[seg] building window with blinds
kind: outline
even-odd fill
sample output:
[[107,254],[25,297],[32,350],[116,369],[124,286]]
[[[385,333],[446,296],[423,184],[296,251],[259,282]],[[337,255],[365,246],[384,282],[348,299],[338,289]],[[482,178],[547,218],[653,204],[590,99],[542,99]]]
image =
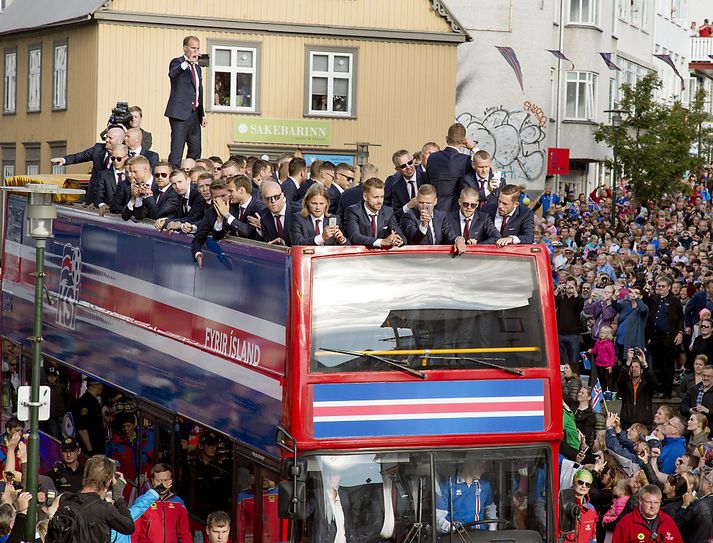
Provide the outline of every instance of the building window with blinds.
[[590,72],[568,72],[566,86],[566,110],[565,115],[566,119],[577,120],[594,121],[596,116],[596,92],[597,74]]
[[258,73],[260,50],[259,44],[246,45],[242,43],[238,45],[217,44],[211,45],[211,53],[212,75],[210,83],[210,99],[205,101],[210,105],[210,111],[220,111],[258,113]]
[[39,112],[41,107],[41,44],[30,47],[29,51],[28,88],[28,112]]
[[10,114],[14,114],[16,111],[16,91],[17,61],[17,54],[15,50],[11,51],[6,51],[4,55],[4,92],[3,113]]
[[53,97],[52,110],[65,110],[67,107],[67,67],[68,45],[65,41],[64,43],[55,43],[54,48],[53,83]]
[[308,69],[307,80],[308,93],[307,100],[306,114],[322,116],[336,116],[355,117],[354,101],[356,50],[326,50],[310,49],[308,53],[307,65]]

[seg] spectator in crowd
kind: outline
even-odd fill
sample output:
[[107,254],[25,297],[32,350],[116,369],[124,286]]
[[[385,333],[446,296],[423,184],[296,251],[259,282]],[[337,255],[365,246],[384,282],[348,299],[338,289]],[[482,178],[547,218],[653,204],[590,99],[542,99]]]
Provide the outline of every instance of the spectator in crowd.
[[141,125],[143,118],[143,114],[142,109],[138,106],[129,106],[128,111],[131,115],[131,119],[129,122],[129,128],[137,128],[141,130],[142,136],[142,145],[145,150],[150,150],[152,146],[152,134],[141,127]]
[[173,493],[173,469],[169,464],[159,463],[154,466],[151,471],[151,481],[153,488],[159,495],[154,505],[148,508],[136,521],[136,535],[131,539],[136,543],[176,542],[185,543],[193,543],[187,510],[183,501],[180,497]]
[[345,233],[353,245],[365,245],[371,248],[382,248],[387,249],[405,244],[406,236],[402,231],[395,216],[390,208],[384,206],[384,182],[377,178],[370,178],[362,185],[363,191],[363,202],[352,205],[345,212]]
[[680,412],[683,417],[688,417],[693,413],[699,413],[705,415],[708,419],[708,425],[712,427],[713,419],[713,365],[706,365],[702,371],[702,380],[700,384],[690,390],[686,397],[682,399],[680,406]]
[[574,362],[567,362],[562,365],[562,372],[561,376],[562,382],[563,399],[568,406],[573,409],[578,405],[578,394],[582,387],[582,381],[577,370],[578,370],[578,365]]
[[614,345],[614,336],[612,328],[608,326],[602,326],[599,331],[599,335],[593,347],[588,351],[596,357],[594,361],[597,369],[596,374],[601,384],[603,390],[614,390],[613,370],[616,365],[616,357]]
[[683,495],[683,503],[679,518],[681,529],[686,537],[686,543],[709,541],[713,538],[713,470],[708,469],[701,473],[699,480],[697,496],[690,490]]
[[[662,500],[662,493],[659,487],[649,484],[642,488],[639,495],[639,507],[627,515],[618,523],[614,532],[613,543],[641,543],[641,541],[654,541],[666,539],[672,543],[683,543],[683,539],[673,519],[665,513],[660,511]],[[643,538],[638,536],[643,534]]]
[[490,212],[495,228],[501,233],[501,238],[495,242],[499,248],[510,244],[530,244],[534,242],[534,214],[528,207],[519,203],[520,191],[517,185],[507,185],[502,188],[498,198],[497,210]]
[[573,278],[567,278],[566,282],[558,286],[555,292],[555,300],[560,356],[560,364],[575,363],[579,360],[580,346],[580,315],[584,304],[582,298],[578,296],[577,284]]
[[645,331],[648,314],[648,308],[642,299],[642,287],[635,285],[630,289],[623,287],[619,290],[619,299],[612,302],[612,305],[618,312],[617,338],[616,343],[620,353],[625,354],[632,348],[643,350],[646,346]]
[[621,421],[618,415],[613,412],[608,412],[606,421],[605,442],[608,452],[626,474],[629,477],[640,470],[643,463],[641,455],[642,451],[646,449],[646,443],[643,438],[647,431],[647,427],[640,423],[634,423],[626,430],[622,430]]
[[685,398],[690,391],[698,386],[702,381],[702,377],[703,369],[707,364],[708,359],[706,355],[699,355],[695,357],[693,364],[693,371],[685,377],[681,384],[680,399]]
[[568,514],[563,522],[562,541],[570,543],[587,543],[596,538],[596,528],[599,518],[594,506],[590,503],[589,494],[593,481],[592,473],[585,469],[580,469],[574,473],[572,489],[566,489],[560,492],[560,500],[568,502]]
[[438,209],[447,212],[455,210],[458,196],[465,184],[465,174],[472,172],[472,166],[468,156],[460,152],[463,147],[471,150],[476,146],[467,138],[465,126],[456,122],[449,127],[446,139],[447,146],[441,151],[434,152],[427,158],[427,172],[429,183],[436,187],[438,199]]
[[670,474],[674,472],[676,468],[676,460],[686,452],[686,440],[684,434],[686,426],[679,417],[674,417],[661,426],[661,431],[664,437],[658,462],[660,471],[665,474]]
[[11,472],[16,481],[22,480],[22,464],[26,456],[26,444],[23,438],[24,423],[16,417],[12,416],[5,421],[5,432],[0,437],[0,468],[3,473]]
[[649,339],[648,348],[651,354],[653,367],[659,369],[657,380],[661,385],[664,399],[671,399],[673,383],[675,374],[675,348],[683,342],[683,311],[679,300],[671,294],[672,280],[666,276],[661,276],[656,281],[656,293],[648,298],[648,329],[646,335]]
[[704,318],[697,324],[699,331],[699,335],[694,339],[689,351],[689,359],[692,359],[700,355],[704,355],[708,360],[713,359],[713,320],[709,318]]
[[58,439],[62,437],[62,425],[64,417],[69,408],[70,399],[69,392],[65,384],[61,382],[58,367],[49,364],[44,367],[48,386],[50,390],[50,415],[48,420],[44,421],[40,421],[39,428],[54,437]]
[[574,412],[574,417],[576,425],[578,429],[584,437],[584,441],[589,448],[593,447],[594,443],[596,424],[596,416],[591,405],[591,388],[582,386],[577,395],[577,408]]
[[655,390],[655,379],[653,373],[646,360],[642,349],[636,351],[632,348],[627,351],[627,357],[625,366],[621,368],[617,384],[618,393],[622,403],[621,410],[621,420],[623,428],[627,428],[634,423],[642,423],[647,427],[651,424],[653,415],[652,406],[653,395]]
[[171,84],[170,94],[164,115],[169,118],[171,129],[171,149],[168,160],[174,168],[178,167],[182,158],[184,148],[187,144],[187,158],[198,159],[201,155],[201,127],[205,127],[207,123],[203,103],[203,82],[202,71],[198,61],[200,53],[200,40],[195,36],[186,36],[183,41],[183,55],[170,61],[168,74]]
[[206,531],[210,543],[228,543],[230,535],[230,517],[223,511],[216,511],[208,515]]
[[690,335],[693,327],[698,321],[701,310],[706,309],[713,312],[713,278],[708,278],[703,283],[704,289],[699,291],[692,295],[685,307],[684,312],[685,333]]
[[705,445],[709,438],[708,420],[705,414],[701,413],[692,413],[689,418],[687,424],[687,430],[690,436],[688,443],[688,447],[692,449],[696,449]]
[[54,483],[58,492],[79,492],[82,488],[82,484],[84,472],[84,465],[79,458],[81,450],[79,444],[74,437],[66,437],[61,442],[60,448],[62,460],[55,463],[53,466],[45,475],[50,477]]
[[495,228],[489,215],[478,210],[478,203],[479,199],[477,191],[470,187],[465,187],[461,192],[458,201],[459,210],[448,213],[447,218],[456,234],[463,237],[468,245],[483,244],[493,244],[500,238],[500,234]]
[[533,206],[533,211],[536,212],[541,206],[542,210],[542,216],[545,217],[549,215],[552,210],[553,212],[557,204],[561,201],[557,194],[552,192],[552,183],[546,182],[542,193],[537,197]]

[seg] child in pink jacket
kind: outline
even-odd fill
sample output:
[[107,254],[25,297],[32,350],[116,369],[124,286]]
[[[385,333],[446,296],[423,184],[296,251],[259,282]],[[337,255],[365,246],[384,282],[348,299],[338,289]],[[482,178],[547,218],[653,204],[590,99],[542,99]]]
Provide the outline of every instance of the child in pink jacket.
[[614,336],[612,328],[608,326],[604,326],[600,329],[599,336],[590,352],[595,356],[595,364],[598,369],[598,376],[603,390],[613,390],[613,369],[616,364],[616,357],[613,336]]

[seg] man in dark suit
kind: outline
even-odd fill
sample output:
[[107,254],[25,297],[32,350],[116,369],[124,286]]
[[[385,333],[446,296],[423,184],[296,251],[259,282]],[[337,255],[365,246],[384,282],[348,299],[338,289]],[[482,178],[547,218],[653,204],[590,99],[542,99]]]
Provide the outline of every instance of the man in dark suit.
[[[142,220],[149,217],[146,201],[149,197],[153,197],[152,186],[154,185],[154,181],[148,160],[142,156],[136,156],[126,160],[126,166],[127,176],[130,182],[130,197],[121,211],[122,218],[125,222],[132,218],[136,221]],[[166,183],[168,183],[168,174],[170,167],[166,171]]]
[[203,84],[201,67],[197,64],[200,51],[200,40],[194,36],[186,36],[183,41],[184,55],[171,60],[168,73],[171,83],[171,91],[164,115],[169,118],[171,129],[171,151],[168,159],[174,168],[178,168],[182,158],[184,146],[188,145],[187,158],[199,159],[201,155],[201,127],[205,127],[207,121],[204,110],[203,101]]
[[427,172],[429,183],[436,187],[438,194],[438,210],[451,211],[457,209],[457,199],[461,189],[465,183],[465,176],[472,171],[471,162],[468,155],[462,154],[459,150],[464,146],[472,151],[474,145],[467,137],[465,127],[458,122],[449,127],[447,138],[447,145],[445,149],[431,154],[427,161]]
[[[339,163],[330,173],[334,173],[334,180],[329,188],[330,202],[330,213],[337,215],[343,226],[342,196],[345,192],[351,189],[355,178],[354,167],[346,163]],[[352,202],[356,204],[359,200]]]
[[309,170],[309,174],[306,178],[301,184],[298,191],[298,200],[302,201],[308,190],[320,177],[319,170],[320,172],[320,167],[323,161],[319,160],[314,160],[311,164]]
[[152,145],[152,134],[141,127],[142,117],[142,109],[138,106],[130,106],[128,110],[132,117],[129,123],[129,128],[139,128],[142,133],[142,146],[147,150],[151,149]]
[[288,170],[288,177],[283,183],[282,181],[281,189],[286,200],[294,202],[300,201],[299,192],[301,186],[306,179],[307,173],[306,163],[302,157],[294,157],[289,161]]
[[[294,203],[288,202],[285,198],[280,186],[276,181],[263,181],[261,187],[262,198],[266,208],[261,214],[259,224],[263,240],[272,245],[282,245],[291,246],[290,229],[290,223],[294,214],[298,213],[299,207]],[[251,224],[257,227],[257,223],[252,219],[249,219]]]
[[251,224],[249,218],[259,220],[260,215],[265,210],[265,206],[254,194],[251,180],[245,175],[230,176],[226,181],[226,186],[228,190],[230,205],[229,213],[225,218],[229,233],[241,237],[257,240],[263,240],[256,227]]
[[500,172],[493,172],[492,167],[492,158],[488,152],[484,150],[480,150],[473,154],[472,165],[472,172],[466,173],[465,180],[466,185],[475,188],[479,194],[479,202],[481,210],[487,205],[497,205],[497,200],[500,190],[506,185],[505,181]]
[[656,279],[656,292],[649,297],[647,304],[649,308],[646,335],[649,339],[648,350],[651,354],[654,369],[657,379],[665,398],[671,399],[673,382],[675,377],[676,347],[682,344],[684,325],[683,309],[678,298],[671,293],[672,280],[668,276],[662,275]]
[[364,245],[371,248],[383,248],[400,247],[405,243],[406,237],[400,227],[392,210],[384,205],[384,182],[377,178],[370,178],[362,185],[363,193],[363,202],[352,205],[345,211],[345,233],[353,245]]
[[191,184],[189,177],[183,170],[173,170],[169,176],[169,182],[172,189],[179,196],[179,204],[175,211],[166,217],[162,217],[155,220],[155,226],[157,230],[162,230],[166,228],[169,230],[178,230],[184,233],[192,233],[192,224],[202,219],[205,212],[205,201],[203,197],[199,192],[196,185]]
[[127,132],[125,142],[128,148],[128,156],[131,157],[139,155],[147,158],[152,169],[158,165],[160,159],[158,154],[143,147],[143,134],[139,128],[130,128]]
[[112,146],[110,150],[112,165],[111,169],[102,169],[98,174],[96,183],[94,203],[99,211],[100,216],[103,216],[106,212],[110,211],[110,204],[117,188],[123,181],[127,180],[125,169],[125,164],[128,157],[128,149],[126,145],[122,144],[117,144]]
[[460,209],[447,215],[451,225],[458,235],[463,236],[469,245],[480,244],[493,244],[500,238],[500,234],[495,228],[489,215],[483,212],[477,210],[479,204],[478,193],[475,188],[467,187],[462,190],[458,201]]
[[160,162],[158,166],[154,169],[154,182],[152,185],[152,194],[147,197],[144,201],[147,217],[153,220],[176,215],[181,204],[181,199],[171,186],[169,178],[171,171],[171,165],[166,162]]
[[191,245],[191,254],[201,270],[202,268],[204,254],[202,248],[209,236],[219,239],[224,236],[227,230],[228,226],[224,219],[229,213],[229,197],[226,183],[222,180],[214,180],[210,187],[211,199],[212,205],[206,208],[203,219],[198,228]]
[[406,235],[408,243],[418,245],[448,245],[453,244],[459,235],[448,220],[446,213],[436,209],[437,197],[435,188],[429,184],[424,184],[418,190],[416,198],[417,205],[415,209],[409,209],[402,215],[401,226]]
[[51,163],[59,166],[77,164],[87,162],[92,162],[92,166],[91,175],[85,196],[85,202],[89,203],[93,203],[95,199],[96,179],[100,171],[111,167],[111,155],[109,150],[112,145],[123,143],[126,132],[125,128],[121,126],[116,126],[109,128],[106,132],[104,142],[97,142],[94,146],[79,153],[71,154],[61,157],[56,157],[51,159]]
[[501,238],[495,242],[499,248],[510,244],[534,244],[534,214],[530,208],[519,203],[520,189],[517,185],[510,184],[502,188],[498,200],[497,211],[491,217],[495,227],[501,233]]
[[416,195],[420,187],[427,183],[427,176],[421,169],[416,167],[414,157],[406,150],[401,149],[393,154],[392,159],[396,173],[391,176],[386,180],[385,187],[385,201],[388,200],[389,185],[391,188],[391,207],[399,220],[407,211],[416,209]]
[[329,199],[327,189],[317,180],[306,193],[301,212],[293,214],[290,225],[290,238],[293,245],[315,245],[319,246],[330,245],[345,245],[349,242],[342,231],[337,216],[329,216],[328,211]]
[[337,208],[337,214],[343,224],[345,224],[345,220],[346,210],[353,205],[363,201],[363,188],[362,183],[353,187],[347,188],[342,192]]

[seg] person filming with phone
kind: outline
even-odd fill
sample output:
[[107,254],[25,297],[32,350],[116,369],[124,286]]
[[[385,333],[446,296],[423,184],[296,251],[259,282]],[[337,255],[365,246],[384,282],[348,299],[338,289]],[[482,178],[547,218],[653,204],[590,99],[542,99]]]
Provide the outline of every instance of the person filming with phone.
[[626,429],[634,423],[641,423],[648,427],[652,424],[653,417],[652,402],[655,389],[655,378],[652,370],[648,364],[644,351],[639,347],[627,349],[626,365],[621,368],[617,385],[618,393],[622,403],[620,416],[622,429]]
[[[458,236],[447,218],[447,214],[437,209],[437,193],[435,187],[429,184],[424,184],[419,187],[416,198],[417,207],[404,213],[401,219],[401,226],[406,235],[408,243],[418,245],[451,245]],[[466,239],[463,238],[463,248]]]

